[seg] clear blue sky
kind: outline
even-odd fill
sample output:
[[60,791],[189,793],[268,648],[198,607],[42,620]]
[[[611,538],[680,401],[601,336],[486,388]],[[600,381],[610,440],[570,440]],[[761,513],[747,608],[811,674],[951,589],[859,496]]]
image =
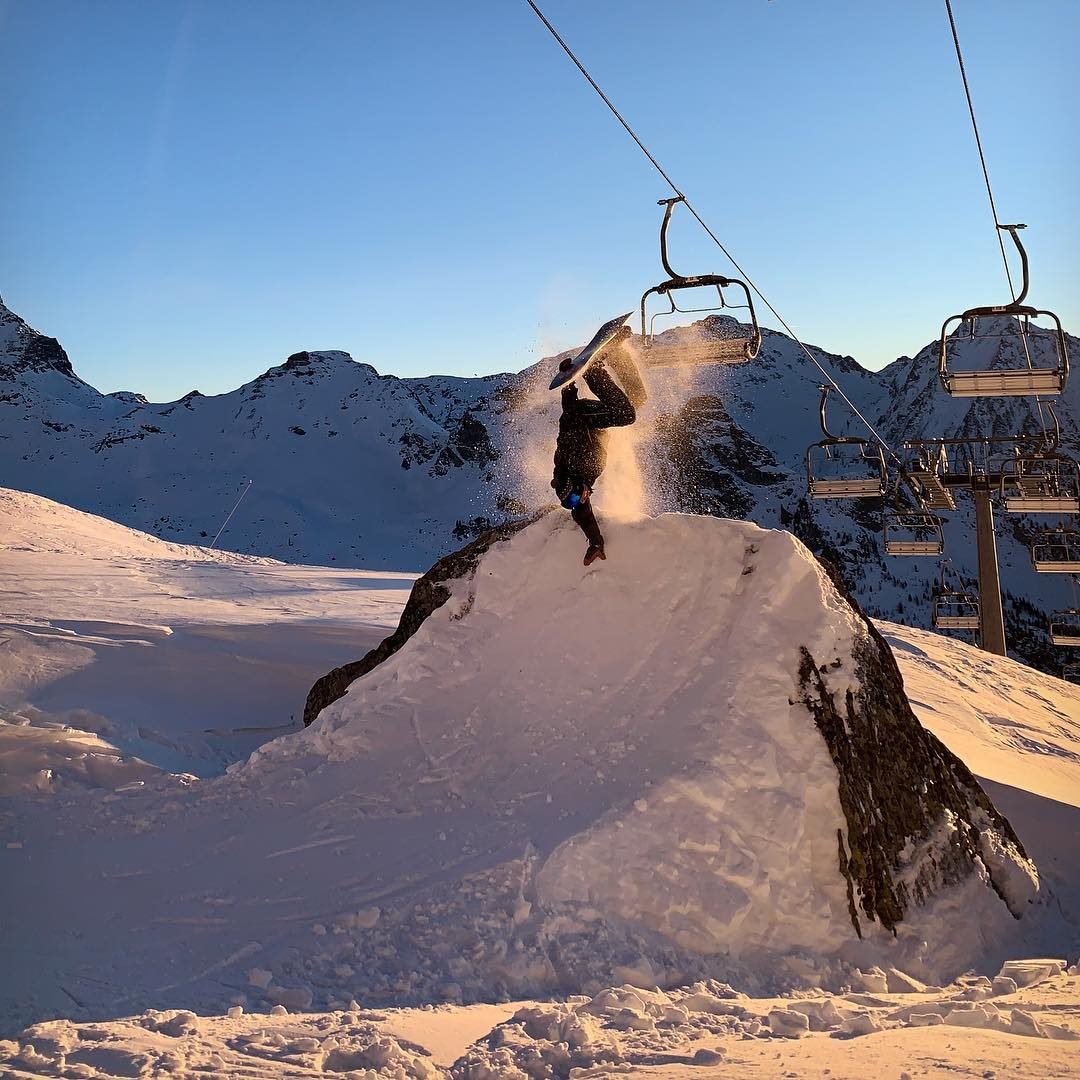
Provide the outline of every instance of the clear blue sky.
[[[166,401],[196,387],[210,394],[231,389],[301,348],[343,348],[385,372],[469,374],[520,368],[545,353],[580,341],[661,278],[655,236],[665,187],[522,0],[0,0],[0,98],[5,103],[0,191],[0,293],[14,310],[65,344],[80,375],[104,390],[129,388]],[[548,15],[719,234],[803,338],[877,367],[932,340],[947,313],[1007,298],[942,0],[869,3],[864,0],[544,0]],[[1034,300],[1080,331],[1080,4],[1075,0],[954,0],[1002,219],[1027,221]],[[680,270],[730,272],[718,252],[686,222],[673,236]]]

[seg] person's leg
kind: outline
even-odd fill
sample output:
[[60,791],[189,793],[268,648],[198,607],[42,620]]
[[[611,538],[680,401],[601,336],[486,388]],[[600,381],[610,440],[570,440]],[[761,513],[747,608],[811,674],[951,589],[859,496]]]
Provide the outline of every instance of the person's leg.
[[583,379],[597,398],[600,406],[591,408],[584,416],[588,426],[595,429],[624,426],[634,423],[636,416],[635,408],[625,392],[614,380],[602,362],[597,361],[586,372]]
[[610,354],[605,354],[605,360],[615,378],[620,385],[635,410],[640,409],[647,399],[646,389],[630,349],[625,346],[610,349]]
[[591,500],[586,500],[577,506],[572,512],[572,518],[583,532],[587,538],[591,547],[598,547],[602,549],[604,545],[604,539],[598,524],[592,507]]

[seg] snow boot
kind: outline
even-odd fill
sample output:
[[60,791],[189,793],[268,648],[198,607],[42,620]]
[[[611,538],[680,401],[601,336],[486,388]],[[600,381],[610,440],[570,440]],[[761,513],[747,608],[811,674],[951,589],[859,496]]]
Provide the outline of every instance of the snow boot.
[[583,561],[583,566],[588,566],[598,559],[602,560],[606,560],[606,556],[603,544],[590,544],[585,554]]

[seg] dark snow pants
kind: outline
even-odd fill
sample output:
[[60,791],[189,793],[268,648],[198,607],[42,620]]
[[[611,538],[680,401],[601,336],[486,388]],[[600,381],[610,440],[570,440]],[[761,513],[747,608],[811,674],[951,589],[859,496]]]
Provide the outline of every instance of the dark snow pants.
[[604,541],[592,507],[591,498],[581,503],[572,511],[571,516],[584,533],[591,545],[602,546]]

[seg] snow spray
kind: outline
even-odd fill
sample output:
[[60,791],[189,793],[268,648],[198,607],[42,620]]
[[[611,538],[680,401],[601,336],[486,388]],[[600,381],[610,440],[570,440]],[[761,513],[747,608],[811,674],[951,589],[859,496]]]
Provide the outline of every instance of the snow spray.
[[[652,367],[642,362],[637,336],[629,340],[650,395],[632,426],[608,429],[607,464],[594,495],[596,509],[610,520],[627,521],[683,508],[678,495],[679,464],[675,461],[671,432],[687,402],[700,392],[703,369],[692,365]],[[550,375],[562,357],[573,355],[577,350],[561,351],[529,373],[517,392],[507,417],[506,440],[510,448],[508,485],[526,506],[538,507],[555,501],[550,485],[561,404],[560,396],[547,388]],[[584,399],[592,395],[582,379],[578,391]]]

